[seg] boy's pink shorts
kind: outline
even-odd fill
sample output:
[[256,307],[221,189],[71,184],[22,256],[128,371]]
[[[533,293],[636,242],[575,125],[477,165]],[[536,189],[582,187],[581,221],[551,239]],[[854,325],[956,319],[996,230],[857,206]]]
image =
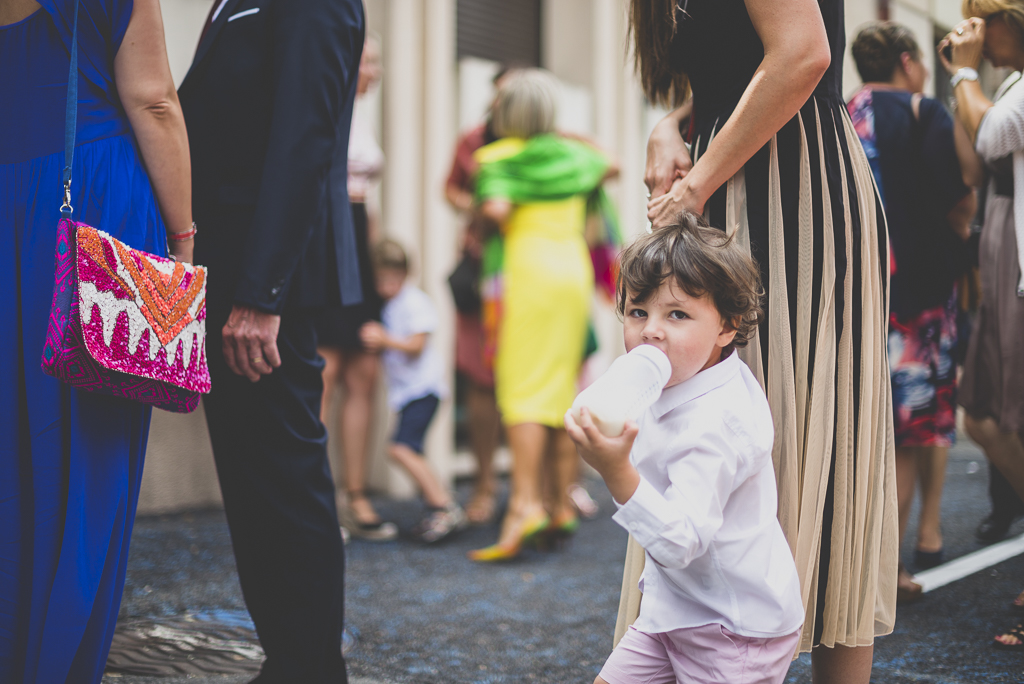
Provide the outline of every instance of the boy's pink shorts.
[[672,684],[679,682],[698,684],[780,684],[784,681],[800,637],[800,630],[786,636],[771,638],[754,638],[737,635],[716,623],[695,628],[679,629],[664,633],[648,634],[630,627],[604,665],[600,677],[610,684]]

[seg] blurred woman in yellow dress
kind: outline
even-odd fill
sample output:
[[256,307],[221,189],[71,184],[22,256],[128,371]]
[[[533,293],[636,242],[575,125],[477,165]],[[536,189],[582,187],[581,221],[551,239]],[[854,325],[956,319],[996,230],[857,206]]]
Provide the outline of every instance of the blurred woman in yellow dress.
[[[480,169],[476,183],[481,212],[500,227],[500,234],[487,245],[484,257],[484,322],[494,342],[495,389],[513,460],[509,504],[497,544],[469,553],[474,561],[496,561],[516,557],[524,543],[543,531],[571,533],[579,523],[567,492],[577,466],[575,450],[561,425],[577,391],[576,383],[585,350],[594,276],[584,232],[587,197],[618,171],[607,157],[586,143],[554,134],[557,82],[549,73],[533,68],[515,73],[499,90],[493,112],[495,132],[502,138],[476,151]],[[550,466],[552,496],[549,512],[544,505],[542,474],[546,463]]]

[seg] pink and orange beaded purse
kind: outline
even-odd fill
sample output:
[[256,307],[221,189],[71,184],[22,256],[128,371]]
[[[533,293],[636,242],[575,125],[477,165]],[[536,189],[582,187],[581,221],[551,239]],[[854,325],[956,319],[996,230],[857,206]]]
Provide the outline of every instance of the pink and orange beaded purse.
[[122,397],[174,412],[187,413],[196,408],[202,393],[209,393],[211,385],[205,354],[207,269],[134,249],[98,229],[72,220],[70,200],[71,169],[77,118],[77,12],[76,5],[68,95],[63,205],[57,233],[54,293],[42,359],[42,371],[82,390]]

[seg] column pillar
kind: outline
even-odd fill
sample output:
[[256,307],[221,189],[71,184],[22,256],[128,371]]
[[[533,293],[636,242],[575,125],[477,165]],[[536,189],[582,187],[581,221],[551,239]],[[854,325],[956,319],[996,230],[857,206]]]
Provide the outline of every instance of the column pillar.
[[[457,135],[455,43],[456,39],[456,0],[429,0],[429,10],[424,17],[424,44],[425,82],[430,86],[424,90],[423,108],[425,125],[423,139],[423,230],[419,253],[421,287],[431,298],[438,312],[438,327],[430,340],[442,358],[445,377],[450,390],[454,389],[455,310],[446,280],[456,262],[458,221],[444,198],[444,187]],[[429,432],[425,447],[428,460],[443,482],[450,483],[454,475],[454,426],[453,403],[450,395],[441,405]]]
[[387,16],[387,34],[384,38],[384,73],[382,82],[384,101],[384,147],[388,155],[384,172],[382,192],[384,231],[386,235],[401,242],[408,248],[418,252],[422,221],[422,142],[424,126],[423,105],[423,0],[390,0]]
[[[423,104],[423,32],[424,11],[423,0],[389,0],[387,7],[386,34],[383,38],[383,146],[386,160],[381,189],[383,236],[397,240],[408,250],[413,259],[418,259],[422,253],[423,141],[424,127]],[[391,497],[408,498],[416,493],[410,478],[390,462],[380,445],[388,440],[381,432],[388,423],[388,410],[384,401],[378,401],[371,435],[369,481],[373,488],[385,490]],[[382,382],[378,388],[382,395],[386,391]]]
[[620,65],[622,58],[621,42],[618,38],[620,0],[593,0],[592,11],[592,65],[591,86],[593,94],[594,133],[596,141],[604,148],[616,155],[621,155],[622,151],[616,132],[618,121],[617,92],[620,79],[616,78],[620,71]]

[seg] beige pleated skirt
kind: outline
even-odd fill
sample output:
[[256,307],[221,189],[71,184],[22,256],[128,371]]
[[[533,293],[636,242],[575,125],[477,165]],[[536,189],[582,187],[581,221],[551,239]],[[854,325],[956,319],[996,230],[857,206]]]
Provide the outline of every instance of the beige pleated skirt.
[[[741,355],[764,387],[773,416],[775,435],[773,457],[778,486],[778,516],[793,553],[800,579],[806,617],[799,652],[820,645],[864,646],[894,627],[898,552],[898,529],[891,394],[886,348],[888,309],[888,243],[884,217],[869,165],[840,97],[815,97],[711,199],[705,210],[712,224],[736,236],[758,261],[767,295],[767,320]],[[638,616],[641,599],[637,584],[643,570],[644,552],[630,537],[614,643]],[[694,141],[694,159],[704,152],[714,135],[715,125]]]

